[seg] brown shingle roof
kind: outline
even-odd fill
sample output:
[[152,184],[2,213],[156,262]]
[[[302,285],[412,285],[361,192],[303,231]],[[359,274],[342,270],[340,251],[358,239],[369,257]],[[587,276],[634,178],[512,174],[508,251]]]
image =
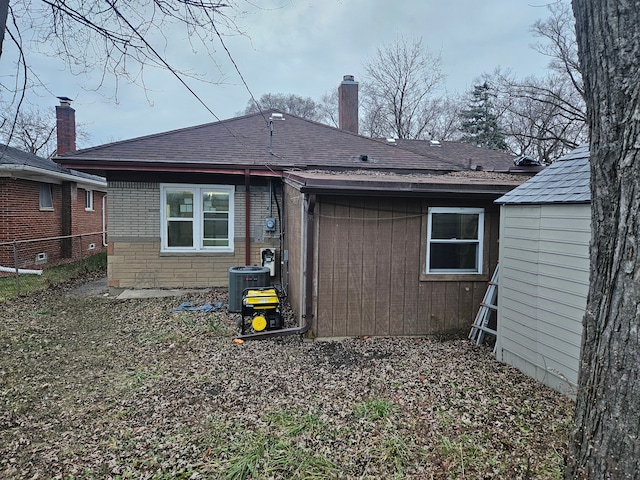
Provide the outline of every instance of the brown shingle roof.
[[423,140],[398,139],[394,140],[398,147],[422,155],[438,156],[442,161],[450,163],[458,169],[467,170],[479,170],[510,173],[525,173],[534,174],[543,168],[533,166],[519,167],[514,165],[514,156],[509,153],[479,147],[466,143],[453,141],[439,142],[432,142]]
[[142,169],[163,167],[174,169],[186,168],[197,169],[228,167],[245,167],[258,168],[266,166],[275,170],[298,168],[310,168],[377,169],[401,171],[427,170],[434,171],[453,171],[461,168],[429,152],[420,154],[372,139],[284,113],[285,121],[273,121],[273,156],[269,152],[270,132],[268,118],[273,111],[269,111],[157,134],[84,149],[60,158],[61,163],[75,168],[116,170],[121,167]]

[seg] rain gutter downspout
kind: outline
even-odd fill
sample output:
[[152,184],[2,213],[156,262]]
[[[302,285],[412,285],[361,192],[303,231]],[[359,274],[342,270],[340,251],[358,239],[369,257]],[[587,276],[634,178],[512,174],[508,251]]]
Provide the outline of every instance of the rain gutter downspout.
[[234,338],[245,340],[259,340],[269,338],[294,335],[304,335],[311,327],[313,320],[313,269],[314,253],[313,249],[314,243],[314,214],[316,202],[316,194],[307,194],[305,197],[305,218],[306,222],[305,243],[305,250],[303,270],[304,285],[303,289],[304,293],[304,312],[301,317],[306,320],[303,326],[262,332],[252,334],[240,335]]
[[248,266],[251,264],[251,256],[250,251],[251,245],[250,236],[251,232],[250,228],[251,218],[250,191],[250,169],[245,169],[245,265]]
[[106,210],[106,206],[107,194],[105,194],[102,198],[102,246],[105,247],[107,246],[106,230],[107,226]]

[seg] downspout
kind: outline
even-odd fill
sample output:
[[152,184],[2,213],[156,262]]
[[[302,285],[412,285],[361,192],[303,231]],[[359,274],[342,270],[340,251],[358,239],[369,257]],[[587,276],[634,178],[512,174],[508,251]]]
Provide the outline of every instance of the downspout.
[[102,246],[105,247],[107,246],[106,229],[106,224],[107,220],[106,215],[106,204],[107,194],[105,194],[102,198]]
[[305,321],[304,325],[297,327],[262,332],[237,336],[236,338],[246,340],[258,340],[275,337],[295,335],[304,335],[311,327],[313,320],[313,295],[314,235],[314,214],[316,202],[316,194],[308,194],[305,198],[305,218],[306,222],[305,243],[305,253],[303,257],[304,299],[304,310],[302,317]]
[[248,266],[251,264],[251,257],[250,250],[251,246],[250,235],[251,231],[250,227],[251,221],[250,188],[250,170],[245,168],[245,265]]
[[303,269],[305,303],[305,312],[302,314],[305,321],[304,331],[300,333],[306,333],[311,326],[313,318],[313,286],[314,272],[313,268],[314,262],[314,214],[316,202],[316,194],[308,194],[305,199],[306,226],[305,247],[305,257]]

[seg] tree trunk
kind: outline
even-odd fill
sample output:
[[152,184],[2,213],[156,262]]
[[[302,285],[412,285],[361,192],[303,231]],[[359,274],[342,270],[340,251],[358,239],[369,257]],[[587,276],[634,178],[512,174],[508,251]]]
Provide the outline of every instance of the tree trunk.
[[639,72],[640,50],[640,2],[633,0],[573,0],[577,36],[586,94],[587,112],[590,134],[592,224],[590,286],[585,316],[578,390],[574,422],[564,479],[627,479],[640,478],[640,156],[640,81]]
[[2,56],[3,44],[5,35],[7,18],[8,18],[8,14],[9,0],[0,0],[0,59]]

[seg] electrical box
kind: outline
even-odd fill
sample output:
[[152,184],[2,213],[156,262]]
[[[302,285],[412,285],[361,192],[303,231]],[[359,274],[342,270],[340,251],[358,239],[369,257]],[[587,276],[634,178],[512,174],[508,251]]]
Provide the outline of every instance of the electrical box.
[[269,217],[265,218],[265,228],[264,226],[265,231],[270,232],[274,232],[276,229],[276,221],[274,217]]
[[275,264],[276,266],[276,248],[261,248],[260,252],[261,254],[261,263],[263,267],[268,268],[270,273],[270,277],[275,277],[276,273]]

